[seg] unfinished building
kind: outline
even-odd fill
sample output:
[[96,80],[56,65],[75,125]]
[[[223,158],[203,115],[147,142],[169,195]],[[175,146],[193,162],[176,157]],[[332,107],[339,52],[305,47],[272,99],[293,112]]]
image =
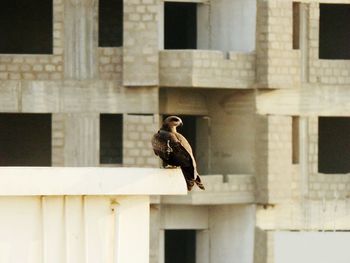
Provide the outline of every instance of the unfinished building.
[[[159,127],[163,117],[174,113],[184,119],[183,133],[193,145],[199,168],[207,188],[204,192],[194,191],[184,197],[153,197],[150,263],[229,263],[280,263],[300,254],[300,240],[308,240],[311,263],[316,261],[311,252],[318,251],[349,258],[346,248],[336,252],[331,248],[324,250],[318,241],[328,234],[325,245],[349,239],[350,221],[350,156],[350,87],[350,32],[346,26],[350,19],[350,0],[305,1],[279,0],[52,0],[44,1],[4,0],[0,4],[0,166],[118,166],[159,167],[160,163],[151,150],[150,138]],[[283,254],[285,247],[294,248]],[[304,262],[299,257],[293,262]]]

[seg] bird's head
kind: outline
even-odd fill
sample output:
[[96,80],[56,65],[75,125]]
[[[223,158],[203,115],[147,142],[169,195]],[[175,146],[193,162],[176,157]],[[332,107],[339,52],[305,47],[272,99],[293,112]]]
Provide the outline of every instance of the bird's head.
[[182,119],[176,116],[170,116],[166,118],[163,122],[163,127],[165,127],[171,130],[175,130],[176,132],[176,127],[184,125],[183,124]]

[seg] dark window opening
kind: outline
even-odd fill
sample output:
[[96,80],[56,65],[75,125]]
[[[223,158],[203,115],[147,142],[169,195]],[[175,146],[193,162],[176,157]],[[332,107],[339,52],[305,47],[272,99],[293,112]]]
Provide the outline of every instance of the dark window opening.
[[318,142],[318,169],[320,173],[350,173],[350,118],[346,117],[319,117],[319,127],[318,131],[319,135]]
[[53,29],[53,9],[52,0],[1,0],[0,3],[0,34],[1,38],[0,43],[0,53],[7,54],[52,54],[53,50]]
[[101,114],[100,117],[100,164],[122,164],[123,140],[123,119],[122,114]]
[[123,45],[123,0],[99,0],[99,47],[119,47]]
[[0,115],[0,166],[51,166],[51,155],[52,141],[51,136],[52,132],[51,123],[51,114],[26,114],[4,113]]
[[298,164],[299,162],[299,143],[300,145],[299,138],[299,124],[300,120],[298,116],[293,116],[292,119],[292,164]]
[[319,36],[319,58],[324,59],[350,59],[350,31],[347,26],[350,22],[350,4],[320,4]]
[[169,2],[165,2],[164,19],[164,49],[197,49],[197,3],[187,3]]
[[196,261],[195,253],[196,253],[196,230],[165,230],[165,263],[195,263]]
[[293,2],[293,41],[293,49],[299,49],[300,47],[300,2]]

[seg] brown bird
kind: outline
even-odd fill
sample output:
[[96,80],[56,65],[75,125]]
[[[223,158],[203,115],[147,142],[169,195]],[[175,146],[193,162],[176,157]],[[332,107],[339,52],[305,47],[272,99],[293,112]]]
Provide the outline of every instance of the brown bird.
[[182,121],[179,117],[175,116],[168,116],[163,122],[163,124],[159,131],[153,136],[152,140],[152,144],[154,153],[162,159],[164,164],[171,166],[180,167],[185,178],[187,186],[189,192],[193,187],[195,183],[200,189],[205,190],[205,188],[197,171],[196,166],[196,162],[190,145],[187,140],[182,134],[178,133],[176,128],[183,125]]

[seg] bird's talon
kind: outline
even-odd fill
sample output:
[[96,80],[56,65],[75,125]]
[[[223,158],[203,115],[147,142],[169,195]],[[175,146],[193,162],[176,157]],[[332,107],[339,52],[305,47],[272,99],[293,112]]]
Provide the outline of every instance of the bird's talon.
[[163,168],[168,169],[176,169],[177,167],[178,166],[167,165]]

